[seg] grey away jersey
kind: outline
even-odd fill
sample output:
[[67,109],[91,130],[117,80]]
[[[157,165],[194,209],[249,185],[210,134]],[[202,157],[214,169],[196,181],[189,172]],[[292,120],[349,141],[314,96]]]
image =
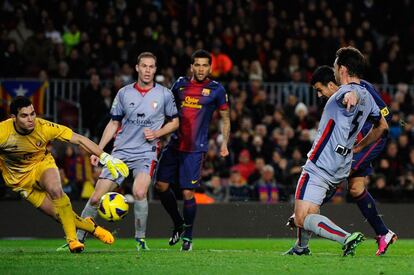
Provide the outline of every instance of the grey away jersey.
[[[308,155],[308,159],[303,168],[309,171],[314,172],[333,183],[338,183],[349,176],[353,155],[352,150],[357,136],[367,119],[377,121],[381,118],[380,111],[375,101],[368,91],[363,87],[355,83],[342,85],[334,95],[330,97],[325,106],[319,125],[317,136]],[[351,91],[356,91],[359,97],[359,103],[348,112],[342,103],[344,95]]]
[[125,154],[138,157],[147,152],[156,152],[158,148],[159,140],[147,141],[144,136],[144,129],[148,128],[152,130],[157,130],[161,128],[166,118],[170,119],[178,116],[174,97],[170,90],[160,84],[156,84],[151,90],[147,92],[144,96],[134,88],[134,84],[130,84],[120,89],[113,103],[111,111],[112,119],[122,121],[122,125],[115,139],[113,152],[117,151]]

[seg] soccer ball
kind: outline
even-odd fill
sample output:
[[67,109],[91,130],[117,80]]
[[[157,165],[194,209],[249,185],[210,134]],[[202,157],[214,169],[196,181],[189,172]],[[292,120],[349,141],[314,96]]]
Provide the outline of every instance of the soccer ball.
[[113,192],[109,192],[104,195],[101,198],[98,210],[99,215],[104,219],[108,221],[112,222],[120,220],[126,216],[128,212],[129,206],[125,197],[119,193]]

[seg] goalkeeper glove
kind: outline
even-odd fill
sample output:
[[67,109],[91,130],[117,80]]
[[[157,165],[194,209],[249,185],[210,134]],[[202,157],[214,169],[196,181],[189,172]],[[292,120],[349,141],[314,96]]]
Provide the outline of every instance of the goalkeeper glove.
[[115,158],[109,154],[105,152],[101,154],[99,158],[102,165],[106,165],[107,168],[111,174],[113,178],[113,179],[117,179],[119,176],[119,174],[125,178],[129,175],[129,171],[128,167],[122,160]]

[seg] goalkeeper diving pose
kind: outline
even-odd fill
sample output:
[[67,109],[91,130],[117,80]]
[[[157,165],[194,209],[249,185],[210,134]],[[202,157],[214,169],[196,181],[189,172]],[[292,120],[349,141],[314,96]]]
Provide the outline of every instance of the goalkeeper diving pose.
[[[127,85],[119,90],[113,103],[111,111],[111,118],[104,131],[99,144],[99,148],[104,148],[116,134],[112,155],[124,161],[133,173],[134,179],[133,187],[135,224],[135,238],[137,242],[137,250],[149,250],[145,240],[146,227],[148,212],[147,192],[157,163],[158,154],[160,150],[159,138],[176,130],[179,125],[177,110],[173,95],[170,90],[163,86],[154,82],[154,76],[156,72],[156,56],[149,52],[143,52],[138,56],[135,68],[138,74],[138,79],[136,83]],[[87,203],[82,213],[82,217],[90,216],[95,217],[97,213],[97,208],[101,197],[106,193],[113,190],[123,182],[125,177],[121,176],[114,180],[111,176],[107,168],[104,168],[96,184],[94,192]],[[87,232],[78,230],[78,239],[83,242]],[[97,164],[97,157],[91,156],[92,164]]]
[[0,123],[0,168],[6,185],[19,194],[34,206],[61,223],[66,236],[67,245],[72,253],[77,253],[83,251],[85,245],[79,241],[76,234],[76,228],[92,233],[95,237],[108,244],[112,244],[115,240],[111,233],[99,226],[90,217],[80,218],[72,209],[71,202],[67,195],[63,192],[59,173],[53,157],[46,147],[49,142],[56,139],[79,145],[89,153],[101,156],[102,163],[112,170],[111,176],[115,178],[120,174],[124,176],[128,175],[128,167],[121,161],[107,154],[88,138],[75,133],[67,127],[37,117],[31,101],[27,97],[17,96],[10,105],[11,118]]

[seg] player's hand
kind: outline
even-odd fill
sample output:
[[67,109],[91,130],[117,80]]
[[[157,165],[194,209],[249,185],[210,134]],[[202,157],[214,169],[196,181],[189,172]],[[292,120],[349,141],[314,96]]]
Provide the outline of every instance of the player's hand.
[[91,155],[90,157],[90,161],[93,166],[98,166],[99,162],[99,157],[95,155]]
[[363,148],[360,146],[358,145],[360,144],[356,144],[353,148],[353,153],[356,154],[362,151]]
[[228,145],[222,144],[220,150],[220,156],[222,157],[226,157],[230,154],[229,153],[227,146]]
[[355,91],[352,91],[347,93],[344,96],[343,101],[342,103],[347,106],[346,108],[349,113],[350,109],[358,103],[358,97]]
[[146,139],[146,140],[151,141],[156,139],[157,138],[156,131],[154,131],[148,128],[145,128],[144,131],[144,135]]
[[100,156],[100,162],[102,165],[106,165],[107,168],[111,174],[113,178],[113,179],[117,179],[119,177],[119,173],[120,175],[126,178],[129,174],[129,170],[128,167],[122,160],[115,158],[112,156],[104,152]]

